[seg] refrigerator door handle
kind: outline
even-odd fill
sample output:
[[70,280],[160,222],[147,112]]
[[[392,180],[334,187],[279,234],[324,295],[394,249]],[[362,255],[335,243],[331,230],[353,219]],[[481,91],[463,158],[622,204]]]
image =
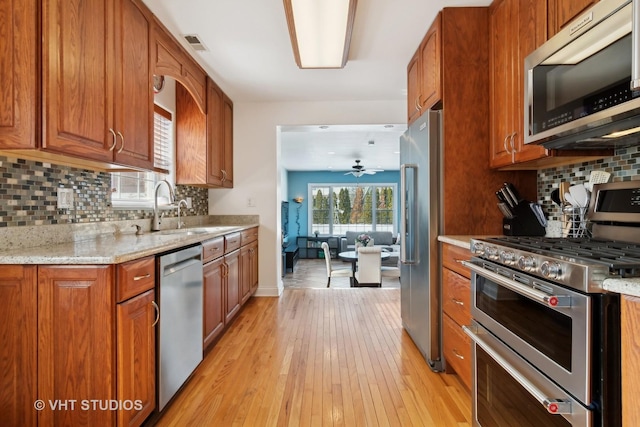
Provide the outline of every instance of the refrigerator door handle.
[[[418,167],[416,164],[402,164],[400,167],[400,185],[401,189],[400,208],[402,217],[401,222],[401,230],[400,259],[402,264],[417,264],[417,235],[416,231],[417,212],[416,195],[418,194],[417,187],[417,179],[415,179]],[[411,188],[413,194],[408,194],[407,181],[407,171],[413,168],[413,180]]]

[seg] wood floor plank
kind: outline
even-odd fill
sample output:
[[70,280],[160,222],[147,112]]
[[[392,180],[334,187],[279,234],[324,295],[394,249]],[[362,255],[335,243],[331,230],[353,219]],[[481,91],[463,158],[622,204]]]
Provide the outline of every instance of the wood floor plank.
[[241,313],[157,421],[158,426],[374,426],[392,426],[467,427],[471,425],[471,405],[469,393],[455,375],[432,373],[408,334],[402,329],[400,314],[400,289],[394,282],[380,288],[349,288],[348,280],[343,284],[338,280],[327,290],[324,263],[313,262],[308,265],[301,259],[296,266],[296,272],[304,271],[309,277],[308,283],[298,275],[288,283],[281,298],[251,298]]

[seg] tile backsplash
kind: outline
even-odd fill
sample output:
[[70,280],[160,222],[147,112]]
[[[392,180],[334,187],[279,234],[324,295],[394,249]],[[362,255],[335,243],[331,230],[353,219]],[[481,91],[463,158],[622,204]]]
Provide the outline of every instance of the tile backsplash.
[[[111,221],[151,218],[153,214],[151,210],[137,209],[130,210],[114,209],[111,206],[111,175],[107,172],[97,172],[40,162],[0,156],[0,227],[26,226]],[[192,208],[188,210],[188,215],[208,215],[208,190],[204,188],[178,185],[175,190],[179,198],[192,197]],[[72,188],[74,195],[74,209],[57,209],[56,194],[59,187]],[[166,216],[176,216],[176,211],[166,212]]]
[[564,181],[568,182],[572,185],[588,182],[591,170],[602,170],[612,174],[610,182],[634,180],[640,180],[640,164],[638,160],[640,157],[640,147],[617,149],[614,156],[597,160],[563,167],[546,169],[538,171],[537,188],[538,186],[538,201],[543,207],[544,212],[547,214],[549,220],[561,220],[561,209],[552,201],[550,195],[554,189],[558,188],[559,182]]

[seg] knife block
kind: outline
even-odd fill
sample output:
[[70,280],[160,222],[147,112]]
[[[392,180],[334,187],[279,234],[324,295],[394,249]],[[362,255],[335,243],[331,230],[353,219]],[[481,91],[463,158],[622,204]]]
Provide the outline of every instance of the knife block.
[[512,209],[514,216],[513,218],[503,218],[503,234],[509,236],[544,236],[546,233],[546,229],[540,223],[529,205],[529,201],[521,201],[516,207]]

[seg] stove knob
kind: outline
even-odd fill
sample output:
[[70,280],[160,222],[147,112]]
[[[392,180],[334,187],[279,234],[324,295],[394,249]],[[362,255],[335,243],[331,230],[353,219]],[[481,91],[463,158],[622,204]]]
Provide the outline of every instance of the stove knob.
[[497,248],[493,247],[487,247],[485,251],[486,256],[490,259],[494,259],[495,260],[499,259],[498,250]]
[[484,245],[483,243],[476,242],[473,246],[473,253],[477,254],[478,255],[484,255],[485,250]]
[[515,261],[516,256],[513,252],[507,251],[502,251],[500,254],[500,258],[503,263],[508,264],[513,264]]
[[561,270],[560,265],[556,262],[552,262],[546,261],[541,264],[540,269],[542,275],[547,278],[552,279],[557,279],[560,274]]
[[528,270],[533,270],[535,267],[535,263],[534,259],[530,256],[521,256],[518,261],[518,265],[521,270],[530,271]]

